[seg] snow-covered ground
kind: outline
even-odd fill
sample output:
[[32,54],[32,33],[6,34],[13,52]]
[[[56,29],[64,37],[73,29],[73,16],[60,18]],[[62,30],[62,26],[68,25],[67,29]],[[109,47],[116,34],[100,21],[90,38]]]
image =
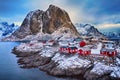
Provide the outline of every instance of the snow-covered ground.
[[99,62],[96,62],[94,68],[90,71],[99,75],[102,75],[112,72],[112,67],[111,67]]
[[77,54],[72,56],[67,57],[66,55],[63,55],[59,53],[58,53],[51,59],[54,61],[58,63],[59,64],[58,67],[62,69],[74,68],[72,69],[77,68],[88,67],[90,63],[90,61],[86,60],[80,59]]
[[74,32],[73,32],[68,28],[63,27],[59,29],[52,33],[53,39],[55,39],[59,37],[62,37],[58,40],[66,40],[68,38],[76,38],[77,36],[76,37]]
[[102,43],[98,43],[97,45],[97,49],[91,49],[91,54],[100,54],[100,51],[102,47]]
[[52,48],[48,46],[47,47],[43,47],[45,48],[38,54],[41,54],[41,56],[46,57],[51,57],[55,55],[56,53],[56,51],[57,53],[59,49],[56,47]]
[[29,43],[31,44],[25,43],[23,43],[18,46],[17,47],[18,50],[24,52],[39,51],[43,48],[43,44],[41,43]]
[[[103,63],[98,62],[96,63],[95,64],[95,65],[91,71],[93,73],[97,74],[98,75],[102,75],[109,74],[110,72],[110,76],[115,77],[116,77],[120,78],[120,67],[118,66],[111,66],[103,64]],[[120,63],[120,60],[119,61]]]

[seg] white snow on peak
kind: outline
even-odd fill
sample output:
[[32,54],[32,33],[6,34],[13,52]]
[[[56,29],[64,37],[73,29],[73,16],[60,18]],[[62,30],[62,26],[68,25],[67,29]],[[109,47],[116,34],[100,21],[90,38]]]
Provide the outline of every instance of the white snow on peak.
[[75,36],[73,32],[68,28],[64,27],[63,27],[61,28],[60,28],[54,32],[52,34],[53,38],[55,39],[59,37],[61,37],[60,40],[67,40],[65,39],[69,38],[73,37],[74,38],[78,36]]
[[26,18],[30,21],[32,16],[35,11],[31,11],[27,16]]
[[13,23],[4,22],[0,22],[0,39],[10,36],[14,31],[18,29],[18,26]]
[[81,27],[82,28],[76,27],[76,29],[80,32],[78,33],[87,34],[87,32],[85,28]]
[[88,23],[85,27],[85,29],[90,29],[91,27],[90,23],[89,25]]
[[47,11],[48,18],[50,19],[51,17],[49,11]]

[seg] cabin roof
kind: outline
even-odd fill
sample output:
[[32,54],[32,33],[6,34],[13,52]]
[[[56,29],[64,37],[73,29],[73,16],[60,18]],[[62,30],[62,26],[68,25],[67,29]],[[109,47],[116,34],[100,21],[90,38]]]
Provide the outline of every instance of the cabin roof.
[[79,49],[76,47],[68,47],[71,49]]
[[103,48],[105,49],[101,49],[101,51],[108,51],[111,52],[116,50],[114,49],[107,49]]
[[68,48],[68,46],[61,46],[61,48]]

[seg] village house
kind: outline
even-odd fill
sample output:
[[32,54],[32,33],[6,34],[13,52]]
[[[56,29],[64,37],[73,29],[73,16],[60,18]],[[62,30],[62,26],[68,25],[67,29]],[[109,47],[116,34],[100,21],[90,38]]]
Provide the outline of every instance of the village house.
[[71,54],[69,53],[73,54],[77,53],[78,49],[77,47],[71,47],[65,46],[61,46],[60,48],[60,52],[63,53],[68,53]]

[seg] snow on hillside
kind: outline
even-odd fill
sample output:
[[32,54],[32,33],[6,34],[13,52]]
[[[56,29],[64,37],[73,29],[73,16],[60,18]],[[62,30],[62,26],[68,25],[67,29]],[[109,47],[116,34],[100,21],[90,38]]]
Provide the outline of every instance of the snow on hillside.
[[115,38],[118,39],[116,38],[120,39],[120,33],[118,32],[103,32],[104,35],[109,38]]
[[6,23],[8,22],[0,22],[0,38],[2,38],[10,36],[18,27],[18,25],[17,27],[14,23],[10,24]]
[[26,52],[37,51],[41,50],[43,46],[42,43],[31,43],[29,44],[25,43],[21,43],[21,45],[20,45],[16,48],[23,52]]
[[74,38],[78,36],[75,36],[73,32],[68,28],[63,27],[59,29],[52,33],[53,38],[55,39],[60,38],[59,40],[64,40],[68,38]]
[[75,24],[76,28],[80,34],[85,35],[87,34],[87,29],[91,26],[89,25],[85,27],[84,26],[83,24],[76,24],[76,26]]
[[66,55],[60,55],[62,54],[58,53],[51,59],[54,61],[58,63],[60,65],[56,66],[62,69],[75,68],[88,67],[89,64],[90,66],[90,61],[81,59],[82,58],[79,58],[77,54],[70,57],[64,56]]
[[19,39],[12,35],[12,39],[8,38],[6,38],[6,41],[19,41],[20,40],[20,41],[24,40],[22,41],[27,40],[48,40],[52,39],[57,40],[65,40],[69,38],[74,38],[78,37],[74,35],[76,34],[68,28],[63,27],[61,28],[60,28],[52,33],[53,34],[44,33],[41,31],[35,35],[34,34],[28,35],[24,38],[22,39]]
[[97,31],[99,30],[93,26],[89,24],[77,24],[79,23],[75,24],[76,28],[81,35],[90,36],[104,36],[101,32]]

